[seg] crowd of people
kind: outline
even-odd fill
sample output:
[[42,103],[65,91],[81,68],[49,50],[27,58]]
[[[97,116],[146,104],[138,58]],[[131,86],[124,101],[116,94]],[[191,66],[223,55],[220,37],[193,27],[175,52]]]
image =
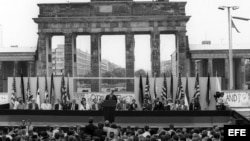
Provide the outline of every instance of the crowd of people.
[[[201,107],[199,103],[197,98],[193,98],[189,106],[185,105],[185,104],[184,100],[178,100],[180,99],[175,100],[175,102],[170,98],[166,99],[163,97],[158,97],[153,100],[150,99],[148,95],[145,95],[144,101],[140,107],[138,105],[135,99],[133,99],[130,103],[128,102],[124,99],[119,99],[119,101],[113,91],[108,95],[106,96],[105,100],[113,100],[116,101],[116,110],[119,111],[135,111],[139,110],[148,111],[181,111],[192,110],[196,111],[197,110],[201,110]],[[44,101],[40,106],[37,104],[35,99],[32,99],[26,103],[23,102],[22,98],[19,98],[15,103],[13,109],[24,110],[24,109],[33,110],[86,110],[103,110],[103,106],[102,105],[104,101],[104,100],[100,100],[94,99],[91,103],[91,104],[87,102],[86,98],[83,97],[80,102],[81,103],[77,103],[75,99],[68,101],[63,102],[58,99],[54,105],[51,104],[48,99],[44,99]]]
[[175,128],[172,124],[167,128],[151,128],[147,125],[141,128],[128,126],[126,127],[122,127],[114,123],[110,123],[109,121],[101,122],[96,125],[94,121],[90,116],[88,124],[84,126],[78,125],[74,126],[64,129],[58,126],[50,127],[52,126],[47,126],[43,129],[30,126],[29,127],[25,126],[13,127],[4,127],[3,130],[0,130],[0,141],[62,141],[224,141],[224,133],[223,129],[216,126],[208,128]]

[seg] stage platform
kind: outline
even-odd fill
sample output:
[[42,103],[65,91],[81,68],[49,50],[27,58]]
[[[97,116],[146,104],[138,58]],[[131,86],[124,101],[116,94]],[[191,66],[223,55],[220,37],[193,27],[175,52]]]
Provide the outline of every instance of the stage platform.
[[[250,121],[238,113],[232,110],[226,111],[115,111],[114,114],[115,123],[123,127],[130,126],[134,126],[143,127],[148,124],[152,128],[157,127],[161,127],[165,128],[169,127],[169,124],[173,124],[177,127],[184,127],[188,128],[193,127],[211,127],[217,125],[221,127],[225,124],[227,124],[230,119],[235,119],[238,123],[243,124],[250,124]],[[36,111],[32,110],[0,110],[0,126],[16,126],[21,125],[21,120],[31,120],[33,126],[42,127],[49,125],[52,126],[58,125],[62,127],[67,127],[72,126],[79,125],[83,126],[87,124],[89,117],[93,118],[95,123],[100,122],[104,122],[106,117],[111,116],[103,111],[49,111],[44,111],[40,110]]]

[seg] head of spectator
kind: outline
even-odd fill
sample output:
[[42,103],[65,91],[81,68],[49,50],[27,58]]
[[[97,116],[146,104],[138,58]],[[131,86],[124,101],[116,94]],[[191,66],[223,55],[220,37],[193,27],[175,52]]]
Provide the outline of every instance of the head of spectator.
[[107,120],[106,119],[104,126],[106,127],[110,127],[110,122]]
[[144,131],[147,131],[148,133],[149,129],[149,126],[147,125],[145,126],[144,127]]
[[93,124],[94,121],[92,117],[89,117],[89,121],[88,122],[89,124]]

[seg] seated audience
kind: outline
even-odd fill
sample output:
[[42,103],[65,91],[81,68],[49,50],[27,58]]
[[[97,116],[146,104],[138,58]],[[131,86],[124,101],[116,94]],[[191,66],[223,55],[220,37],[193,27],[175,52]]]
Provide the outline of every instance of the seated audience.
[[51,104],[48,102],[48,99],[44,99],[44,103],[41,104],[41,110],[51,110],[52,108]]
[[32,102],[28,104],[28,109],[31,110],[39,110],[39,107],[34,98],[30,101]]
[[90,110],[90,107],[88,103],[87,103],[85,98],[83,97],[81,101],[80,107],[79,110]]
[[133,99],[131,104],[129,106],[129,111],[136,111],[137,110],[137,106],[136,101],[137,100]]
[[69,108],[71,108],[68,110],[78,110],[78,103],[77,105],[75,98],[74,100],[73,98],[72,103],[69,104]]
[[62,110],[63,109],[60,99],[57,99],[57,102],[54,106],[54,110]]
[[101,109],[101,106],[99,102],[98,104],[96,97],[93,101],[93,103],[91,107],[91,110],[97,111]]

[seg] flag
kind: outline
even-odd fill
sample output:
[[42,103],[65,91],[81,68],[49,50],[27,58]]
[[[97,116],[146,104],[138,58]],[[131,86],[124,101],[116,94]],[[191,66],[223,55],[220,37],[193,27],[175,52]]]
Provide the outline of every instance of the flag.
[[31,95],[30,86],[30,77],[28,77],[27,85],[26,94],[27,102],[30,102],[33,97],[32,93]]
[[15,73],[15,69],[14,71],[13,80],[12,84],[12,88],[11,99],[11,107],[13,108],[15,104],[16,96],[16,86]]
[[170,94],[172,101],[173,99],[173,74],[171,73],[170,87]]
[[181,74],[179,72],[178,82],[177,89],[176,93],[177,91],[175,101],[178,99],[181,100],[181,97],[182,99],[185,95],[184,94],[181,78]]
[[67,101],[71,100],[70,99],[70,95],[69,86],[69,75],[68,73],[67,86]]
[[197,72],[195,83],[195,89],[194,87],[195,91],[194,89],[195,92],[193,96],[193,98],[199,98],[200,94],[200,90],[199,81],[199,75]]
[[21,94],[24,104],[26,101],[25,95],[24,84],[23,75],[21,71],[21,81],[20,86],[21,90]]
[[190,103],[189,93],[189,89],[188,86],[189,88],[188,81],[188,76],[186,76],[186,86],[185,91],[187,103],[188,105],[187,104],[188,108]]
[[206,98],[207,107],[209,107],[210,102],[211,98],[211,88],[210,79],[210,75],[208,72],[208,78],[207,85]]
[[149,83],[148,72],[146,78],[145,91],[145,96],[146,94],[151,102],[150,86]]
[[139,95],[138,93],[139,99],[138,97],[140,105],[142,106],[144,101],[143,88],[143,86],[142,77],[140,73],[139,86]]
[[55,96],[54,85],[53,74],[52,72],[51,79],[51,84],[50,97],[50,102],[52,106],[54,105],[55,101]]
[[221,92],[221,84],[218,77],[217,76],[216,74],[216,86],[215,90],[218,92]]
[[40,102],[40,98],[39,85],[39,78],[37,76],[37,89],[36,102],[38,104],[39,110],[40,108],[40,104],[41,106]]
[[165,74],[164,72],[164,77],[162,89],[161,96],[165,98],[164,99],[168,100],[167,99],[167,83]]
[[156,79],[156,75],[154,75],[154,92],[155,100],[157,97],[157,92]]
[[233,20],[234,19],[231,19],[232,27],[233,28],[239,33],[240,33]]
[[[44,93],[45,99],[49,100],[48,86],[47,85],[47,76],[45,76],[45,95]],[[49,102],[50,102],[51,101],[49,101]]]
[[67,99],[66,91],[65,86],[64,74],[63,76],[62,74],[61,85],[61,97],[62,103],[66,103]]

